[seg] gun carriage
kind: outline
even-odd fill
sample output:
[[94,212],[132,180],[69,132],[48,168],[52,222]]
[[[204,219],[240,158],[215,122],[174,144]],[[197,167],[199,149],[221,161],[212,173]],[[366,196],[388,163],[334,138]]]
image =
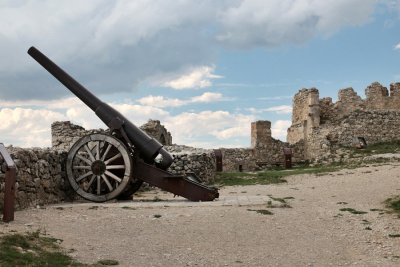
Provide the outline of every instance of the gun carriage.
[[173,157],[158,141],[150,137],[127,119],[120,113],[107,104],[103,102],[48,58],[35,47],[30,47],[27,53],[33,58],[91,109],[109,128],[109,134],[91,134],[83,137],[73,144],[68,153],[66,169],[68,179],[73,189],[81,196],[86,199],[97,202],[102,202],[116,198],[127,198],[137,191],[144,182],[193,201],[212,201],[219,196],[217,189],[200,183],[194,172],[184,176],[172,174],[166,170],[173,162]]

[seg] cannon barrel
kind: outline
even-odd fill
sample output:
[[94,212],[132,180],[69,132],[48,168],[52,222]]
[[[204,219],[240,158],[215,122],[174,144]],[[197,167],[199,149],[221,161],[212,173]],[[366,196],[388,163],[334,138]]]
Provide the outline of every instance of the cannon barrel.
[[123,130],[130,141],[137,149],[141,157],[147,162],[154,163],[155,158],[161,154],[160,162],[156,162],[158,166],[163,169],[167,169],[173,162],[173,158],[163,147],[158,141],[152,138],[124,117],[124,116],[107,104],[103,102],[53,62],[37,49],[34,46],[28,49],[28,54],[33,58],[83,102],[91,109],[95,112],[95,113],[106,125],[112,129],[116,129]]

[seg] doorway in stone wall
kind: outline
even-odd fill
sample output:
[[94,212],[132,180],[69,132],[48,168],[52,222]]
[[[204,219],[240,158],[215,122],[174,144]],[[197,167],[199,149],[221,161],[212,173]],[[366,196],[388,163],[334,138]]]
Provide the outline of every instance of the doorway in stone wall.
[[223,167],[222,164],[222,154],[221,150],[214,150],[214,152],[216,160],[216,171],[218,172],[222,172]]

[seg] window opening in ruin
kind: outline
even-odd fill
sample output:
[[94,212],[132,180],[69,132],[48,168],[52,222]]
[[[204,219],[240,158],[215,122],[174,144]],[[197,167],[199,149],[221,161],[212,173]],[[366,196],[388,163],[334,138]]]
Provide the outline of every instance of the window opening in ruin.
[[239,165],[238,167],[240,173],[241,171],[242,173],[243,169],[242,165]]
[[162,145],[166,145],[166,140],[164,134],[161,134],[160,138],[160,142]]

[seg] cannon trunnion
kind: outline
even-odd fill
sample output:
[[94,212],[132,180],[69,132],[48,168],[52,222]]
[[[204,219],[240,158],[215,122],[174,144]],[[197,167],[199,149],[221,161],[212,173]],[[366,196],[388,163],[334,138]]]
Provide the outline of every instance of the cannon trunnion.
[[150,137],[128,120],[120,113],[99,99],[38,50],[32,46],[28,52],[33,58],[88,106],[110,129],[110,134],[91,134],[83,137],[74,144],[68,153],[66,168],[67,176],[72,187],[79,195],[86,199],[97,202],[102,202],[116,198],[127,198],[140,188],[143,181],[160,188],[193,201],[212,201],[219,196],[218,189],[201,184],[193,173],[186,176],[174,175],[166,170],[173,162],[173,156],[166,151],[158,141]]

